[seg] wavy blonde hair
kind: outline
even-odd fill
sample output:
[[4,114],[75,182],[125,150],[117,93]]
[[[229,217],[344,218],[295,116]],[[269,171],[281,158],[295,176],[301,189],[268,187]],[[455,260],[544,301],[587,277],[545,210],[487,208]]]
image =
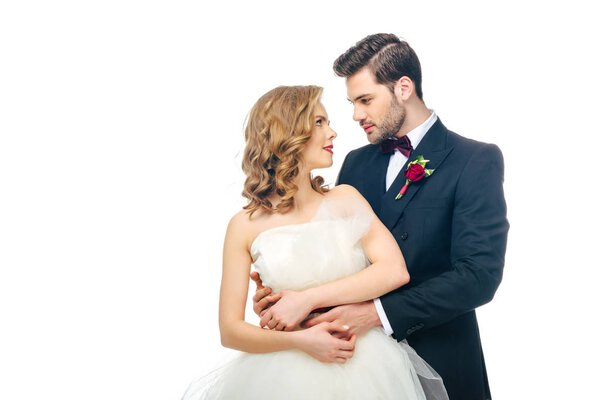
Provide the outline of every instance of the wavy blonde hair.
[[[311,136],[315,123],[315,110],[320,101],[320,97],[323,89],[317,86],[280,86],[264,94],[255,104],[249,114],[245,128],[245,147],[242,164],[242,168],[246,176],[242,195],[250,201],[244,207],[251,215],[258,210],[263,210],[269,213],[277,212],[284,213],[290,210],[294,204],[294,196],[299,188],[292,182],[300,173],[301,153]],[[312,188],[322,194],[328,190],[323,184],[323,177],[317,176],[310,179]],[[275,194],[282,198],[275,207],[268,198]]]

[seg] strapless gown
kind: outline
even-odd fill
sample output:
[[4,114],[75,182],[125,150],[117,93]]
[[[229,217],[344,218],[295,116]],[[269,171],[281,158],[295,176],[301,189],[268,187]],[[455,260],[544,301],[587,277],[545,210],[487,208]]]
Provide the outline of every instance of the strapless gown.
[[[397,342],[378,327],[357,338],[354,356],[344,364],[322,363],[301,351],[293,350],[262,354],[243,353],[225,365],[193,382],[185,393],[183,400],[218,399],[292,399],[347,400],[392,399],[415,400],[447,398],[441,379],[405,342]],[[260,274],[264,284],[278,291],[283,289],[300,290],[316,286],[354,273],[368,266],[369,262],[360,244],[360,239],[368,229],[373,217],[373,213],[353,198],[324,199],[314,218],[308,223],[281,226],[267,230],[258,235],[251,247],[253,266]]]

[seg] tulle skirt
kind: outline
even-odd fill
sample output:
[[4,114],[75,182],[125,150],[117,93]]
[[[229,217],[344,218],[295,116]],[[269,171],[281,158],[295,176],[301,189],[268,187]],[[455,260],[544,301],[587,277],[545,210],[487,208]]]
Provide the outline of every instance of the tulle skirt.
[[448,399],[440,376],[404,342],[399,343],[389,337],[380,329],[373,329],[357,339],[354,356],[344,364],[330,363],[322,363],[303,352],[294,350],[263,354],[252,354],[244,353],[211,373],[192,382],[182,400],[219,399],[286,399],[353,400],[378,399],[429,400]]

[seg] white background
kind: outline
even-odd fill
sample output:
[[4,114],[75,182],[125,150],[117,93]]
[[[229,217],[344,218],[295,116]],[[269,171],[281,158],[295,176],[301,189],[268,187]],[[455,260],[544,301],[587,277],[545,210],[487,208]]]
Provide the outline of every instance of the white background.
[[584,1],[477,2],[377,1],[229,2],[201,6],[199,1],[6,1],[0,7],[0,399],[179,399],[190,381],[232,354],[219,346],[217,311],[222,239],[229,217],[243,205],[240,167],[244,118],[255,100],[266,91],[281,84],[317,84],[325,87],[324,101],[337,136],[333,169],[322,172],[327,182],[333,182],[346,152],[367,142],[352,118],[343,80],[332,75],[332,60],[361,38],[375,32],[392,32],[408,40],[422,60],[424,98],[452,131],[501,146],[506,162],[505,187],[511,225],[504,280],[493,302],[477,311],[494,399],[593,398],[598,369],[597,288],[598,268],[597,121],[599,78],[597,16]]

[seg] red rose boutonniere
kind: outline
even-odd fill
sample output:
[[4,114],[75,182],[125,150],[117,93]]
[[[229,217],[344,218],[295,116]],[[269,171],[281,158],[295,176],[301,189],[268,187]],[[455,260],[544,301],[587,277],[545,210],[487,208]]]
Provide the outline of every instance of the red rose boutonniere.
[[423,156],[419,155],[416,159],[408,164],[407,168],[404,172],[404,176],[406,177],[406,181],[404,185],[394,200],[399,200],[406,192],[409,184],[413,182],[417,182],[425,177],[429,177],[434,171],[434,169],[425,169],[426,165],[429,160],[425,160]]

